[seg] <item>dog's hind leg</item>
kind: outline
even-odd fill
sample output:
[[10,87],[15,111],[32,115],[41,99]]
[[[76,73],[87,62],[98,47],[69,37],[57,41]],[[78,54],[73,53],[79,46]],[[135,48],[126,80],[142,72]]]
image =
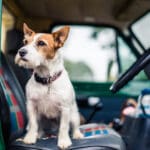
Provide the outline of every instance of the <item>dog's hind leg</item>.
[[44,135],[44,131],[42,127],[39,127],[38,131],[38,135],[37,138],[39,139],[43,137]]

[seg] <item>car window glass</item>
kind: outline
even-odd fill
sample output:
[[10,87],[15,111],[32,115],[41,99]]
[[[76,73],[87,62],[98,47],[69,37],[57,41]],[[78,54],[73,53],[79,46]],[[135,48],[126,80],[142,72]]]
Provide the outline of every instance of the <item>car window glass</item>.
[[[115,30],[111,28],[98,27],[92,26],[88,26],[72,25],[71,28],[69,36],[65,44],[61,49],[62,52],[64,57],[66,69],[67,69],[72,80],[77,81],[92,81],[101,82],[112,81],[116,80],[118,73],[118,67],[117,63],[116,58]],[[57,26],[52,30],[59,30],[57,29],[61,26]]]
[[[136,60],[136,58],[134,54],[133,54],[131,49],[127,44],[122,38],[123,37],[118,36],[117,38],[118,42],[119,55],[121,68],[121,73],[124,73]],[[133,79],[138,80],[146,80],[147,78],[144,72],[142,71]]]

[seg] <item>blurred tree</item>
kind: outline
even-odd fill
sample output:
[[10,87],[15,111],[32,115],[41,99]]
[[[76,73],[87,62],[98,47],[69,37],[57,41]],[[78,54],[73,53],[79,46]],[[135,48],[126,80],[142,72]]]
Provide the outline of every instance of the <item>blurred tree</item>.
[[64,63],[65,65],[65,67],[67,70],[71,79],[71,80],[82,81],[90,81],[88,80],[92,81],[93,79],[93,73],[90,67],[86,64],[84,63],[86,62],[80,62],[82,61],[78,62],[73,62],[69,60],[65,59]]

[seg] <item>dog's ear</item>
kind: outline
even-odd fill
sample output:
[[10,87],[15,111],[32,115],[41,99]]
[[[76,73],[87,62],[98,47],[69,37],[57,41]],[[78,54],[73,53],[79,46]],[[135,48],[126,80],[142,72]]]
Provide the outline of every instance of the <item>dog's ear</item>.
[[30,36],[34,33],[35,33],[33,30],[28,27],[26,23],[23,23],[23,30],[24,34]]
[[54,42],[55,45],[56,50],[57,49],[61,47],[62,47],[68,36],[68,35],[70,28],[69,26],[66,26],[57,31],[53,33],[52,33],[54,40],[55,44]]

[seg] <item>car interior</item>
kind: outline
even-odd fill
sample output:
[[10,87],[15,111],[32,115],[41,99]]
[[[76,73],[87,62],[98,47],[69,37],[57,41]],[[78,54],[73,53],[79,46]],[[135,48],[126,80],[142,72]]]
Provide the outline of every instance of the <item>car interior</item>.
[[125,103],[131,99],[137,104],[139,99],[145,95],[150,95],[149,90],[143,90],[150,88],[150,73],[149,69],[150,51],[150,42],[149,38],[150,32],[149,28],[150,24],[150,1],[144,0],[141,1],[137,0],[112,0],[106,3],[106,0],[63,0],[59,1],[51,0],[39,0],[35,1],[25,0],[0,0],[1,18],[1,32],[0,73],[0,119],[2,131],[3,144],[5,149],[12,150],[57,150],[57,137],[53,137],[50,133],[47,138],[40,139],[34,144],[26,144],[17,140],[18,138],[23,137],[26,132],[27,120],[25,86],[32,74],[33,70],[27,70],[15,64],[14,59],[18,50],[23,44],[23,23],[26,23],[37,32],[48,33],[53,32],[66,25],[70,26],[71,30],[67,41],[61,49],[64,59],[64,65],[68,72],[76,94],[76,99],[82,119],[80,129],[84,136],[82,140],[72,140],[73,144],[67,149],[75,150],[150,150],[150,144],[149,140],[150,136],[150,121],[149,117],[135,118],[132,116],[126,116],[124,121],[121,120]]

